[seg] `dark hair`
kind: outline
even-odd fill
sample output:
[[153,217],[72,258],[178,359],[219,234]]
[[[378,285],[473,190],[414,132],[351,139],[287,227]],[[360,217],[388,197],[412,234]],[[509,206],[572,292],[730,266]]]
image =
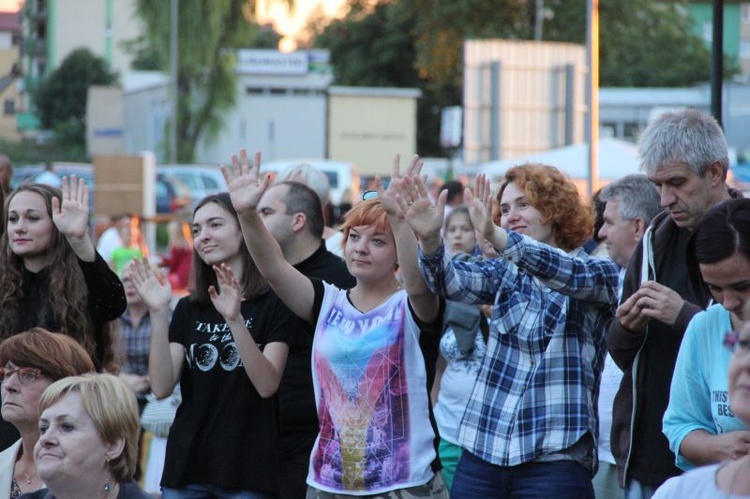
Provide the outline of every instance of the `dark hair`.
[[458,197],[463,196],[464,188],[462,183],[456,180],[451,180],[442,185],[440,192],[444,190],[448,191],[446,203],[450,203]]
[[[252,258],[243,239],[241,239],[240,250],[243,266],[242,278],[240,284],[243,299],[249,299],[262,295],[270,289],[268,283],[259,271]],[[191,293],[191,300],[210,305],[211,301],[208,291],[209,286],[219,287],[216,275],[212,267],[204,262],[197,253],[193,248],[193,274],[195,278],[195,288]],[[193,212],[193,219],[198,210],[209,203],[216,203],[231,215],[239,230],[239,218],[231,202],[230,195],[226,192],[205,196],[197,205]]]
[[598,245],[602,240],[598,233],[604,224],[604,213],[606,206],[606,201],[602,200],[602,189],[598,189],[594,194],[592,198],[592,208],[594,219],[593,233],[592,238]]
[[[4,221],[5,219],[4,214],[7,208],[5,206],[5,195],[4,191],[3,186],[0,185],[0,220]],[[4,234],[7,224],[3,222],[4,223],[0,223],[0,238]]]
[[[552,223],[556,240],[561,249],[569,251],[581,245],[591,236],[593,229],[593,217],[590,209],[582,204],[578,191],[575,185],[563,172],[552,166],[541,164],[528,163],[513,167],[506,172],[504,181],[497,196],[498,205],[501,203],[503,193],[508,184],[516,183],[518,188],[524,192],[530,204],[542,213],[545,223]],[[499,219],[495,222],[499,225]]]
[[[116,320],[97,327],[90,313],[88,289],[76,255],[65,237],[52,223],[51,239],[47,251],[49,255],[48,276],[44,285],[48,290],[49,299],[39,303],[35,310],[36,314],[35,323],[44,326],[52,316],[62,333],[72,337],[85,348],[99,366],[111,370],[116,370],[114,344]],[[20,330],[21,305],[23,298],[23,259],[12,252],[7,232],[0,237],[0,267],[2,274],[0,285],[0,341],[9,337]],[[32,192],[43,198],[48,216],[52,219],[52,198],[62,201],[62,190],[48,185],[31,183],[19,186],[8,197],[5,204],[8,208],[14,196],[22,192]],[[7,228],[9,214],[7,208],[2,219],[3,225]]]
[[286,206],[286,215],[293,215],[297,213],[301,213],[305,214],[307,221],[307,227],[310,233],[318,238],[322,237],[324,226],[324,218],[323,211],[319,197],[311,188],[304,184],[296,181],[285,181],[275,185],[288,186],[288,191],[283,201]]
[[731,199],[720,203],[710,208],[698,222],[688,242],[687,261],[691,283],[694,290],[702,289],[704,285],[701,278],[699,282],[695,280],[700,276],[699,265],[716,263],[739,254],[750,260],[750,199]]
[[70,376],[93,372],[95,368],[91,357],[81,345],[68,336],[58,333],[54,333],[42,328],[37,327],[8,338],[0,344],[0,365],[4,365],[10,361],[20,367],[31,367],[40,369],[43,373],[54,381]]

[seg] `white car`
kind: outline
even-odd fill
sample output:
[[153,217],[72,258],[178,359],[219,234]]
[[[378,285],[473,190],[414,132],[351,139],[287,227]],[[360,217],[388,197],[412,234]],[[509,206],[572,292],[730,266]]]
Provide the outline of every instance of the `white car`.
[[158,165],[156,169],[157,173],[161,173],[167,176],[177,178],[187,185],[190,191],[191,204],[194,208],[199,201],[208,195],[226,191],[227,187],[219,166],[213,165],[181,164],[169,164],[165,165]]
[[[354,163],[342,161],[336,161],[321,159],[289,159],[285,160],[279,160],[261,164],[261,172],[272,172],[279,173],[288,168],[304,163],[306,163],[326,174],[330,184],[330,199],[332,205],[337,206],[343,202],[349,203],[359,195],[360,185],[360,176],[358,168]],[[351,199],[343,199],[345,193]]]

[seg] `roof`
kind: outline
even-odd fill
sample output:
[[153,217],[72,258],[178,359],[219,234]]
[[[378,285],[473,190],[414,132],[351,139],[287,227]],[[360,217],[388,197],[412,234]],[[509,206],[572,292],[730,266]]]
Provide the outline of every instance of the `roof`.
[[[588,144],[582,143],[550,150],[545,152],[498,161],[484,163],[478,166],[478,171],[494,178],[502,175],[510,168],[517,165],[527,163],[540,163],[555,166],[573,179],[585,179],[588,175]],[[631,143],[612,138],[604,138],[599,141],[599,179],[614,180],[629,174],[639,173],[639,161],[637,147]]]

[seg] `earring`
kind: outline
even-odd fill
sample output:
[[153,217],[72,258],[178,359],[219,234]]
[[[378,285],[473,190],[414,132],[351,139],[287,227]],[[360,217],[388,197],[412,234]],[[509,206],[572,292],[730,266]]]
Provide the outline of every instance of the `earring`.
[[[111,490],[110,477],[108,476],[104,485],[104,490],[105,492],[109,492]],[[105,469],[108,468],[109,459],[105,459]]]

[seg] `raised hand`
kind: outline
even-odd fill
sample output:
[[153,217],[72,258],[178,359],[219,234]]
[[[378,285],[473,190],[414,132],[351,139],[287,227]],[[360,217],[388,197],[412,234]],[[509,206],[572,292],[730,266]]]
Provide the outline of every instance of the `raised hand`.
[[220,290],[218,290],[213,285],[209,287],[208,291],[213,304],[216,309],[228,322],[236,319],[240,314],[241,296],[241,292],[239,284],[230,267],[223,263],[220,266],[214,265],[213,269],[216,274]]
[[67,176],[62,178],[62,202],[55,197],[52,198],[52,214],[53,222],[59,231],[68,238],[77,239],[88,238],[89,209],[88,204],[88,189],[84,179],[79,179],[73,174],[69,180]]
[[396,198],[403,216],[417,236],[421,243],[428,242],[431,250],[436,245],[440,245],[440,231],[442,227],[447,196],[447,190],[440,192],[436,205],[432,203],[423,180],[417,175],[405,177],[403,182],[398,185]]
[[270,174],[261,176],[259,172],[261,161],[261,152],[255,152],[253,164],[251,165],[245,149],[241,149],[238,156],[233,154],[231,166],[222,165],[221,169],[225,179],[233,206],[238,213],[250,210],[255,210],[263,194],[270,184]]
[[405,218],[396,198],[400,188],[405,183],[405,178],[416,176],[420,174],[423,163],[418,155],[414,155],[411,159],[407,170],[404,175],[400,175],[400,155],[396,154],[394,158],[391,179],[387,189],[382,189],[382,184],[379,177],[376,177],[376,186],[381,204],[388,215],[398,219]]
[[172,290],[168,280],[159,271],[154,271],[149,263],[148,259],[144,258],[142,259],[135,259],[128,269],[133,285],[143,301],[151,311],[158,311],[169,307],[172,296]]
[[491,237],[494,232],[495,228],[492,209],[493,205],[493,200],[491,194],[490,182],[484,174],[478,174],[475,179],[475,188],[473,193],[467,188],[464,194],[469,210],[469,214],[473,225],[485,238]]

